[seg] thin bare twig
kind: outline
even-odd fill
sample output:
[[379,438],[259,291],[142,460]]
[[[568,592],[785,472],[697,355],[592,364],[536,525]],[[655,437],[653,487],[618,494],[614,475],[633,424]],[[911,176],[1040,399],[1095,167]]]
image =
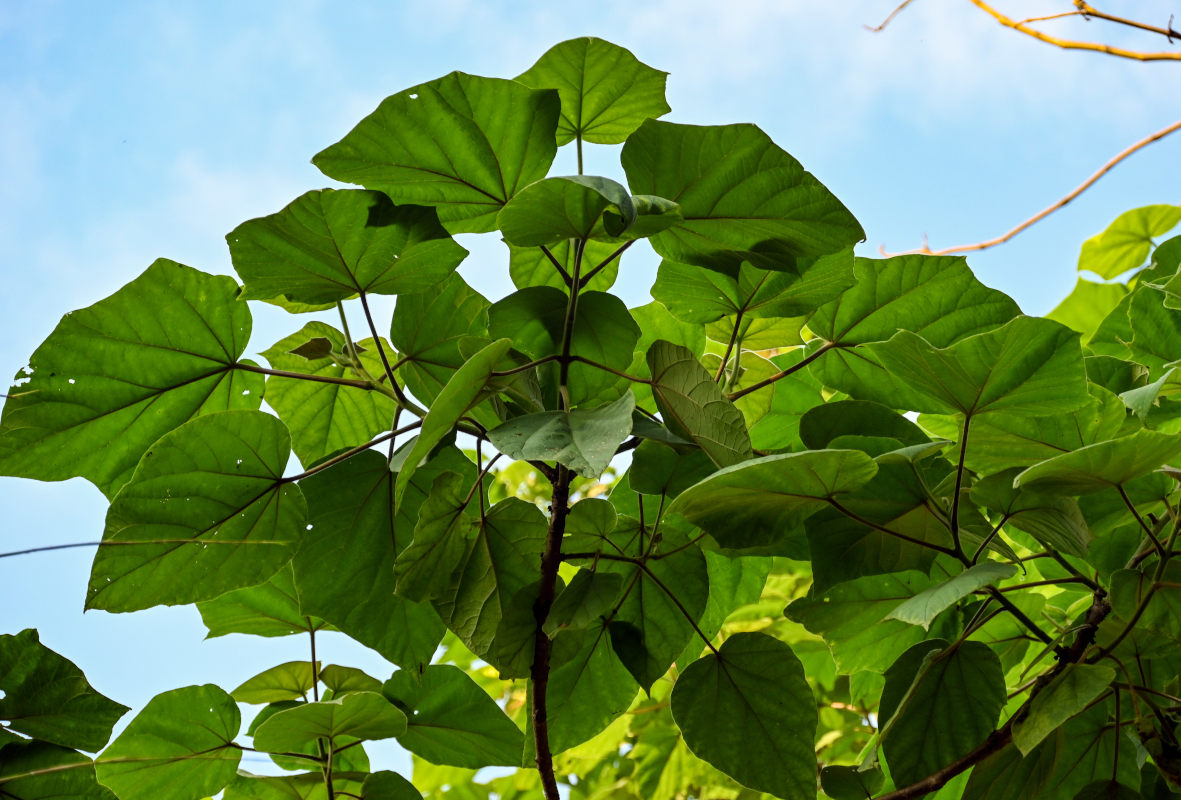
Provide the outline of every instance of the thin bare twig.
[[1172,43],[1175,37],[1181,39],[1181,33],[1172,28],[1172,20],[1171,16],[1168,26],[1164,28],[1133,20],[1112,15],[1099,11],[1082,0],[1074,0],[1074,4],[1078,10],[1070,13],[1080,14],[1085,18],[1095,18],[1130,27],[1152,33],[1163,35]]
[[883,257],[915,253],[929,255],[943,255],[984,250],[1004,243],[1041,220],[1070,203],[1118,164],[1137,151],[1181,129],[1181,119],[1136,142],[1123,150],[1107,162],[1074,190],[1053,204],[1021,223],[1004,234],[995,238],[973,244],[959,246],[937,250],[933,250],[925,245],[919,249],[897,253],[888,253],[880,246],[879,251]]
[[884,30],[897,15],[913,2],[913,0],[904,0],[889,14],[881,24],[875,27],[873,26],[865,25],[866,30],[875,33],[879,33]]

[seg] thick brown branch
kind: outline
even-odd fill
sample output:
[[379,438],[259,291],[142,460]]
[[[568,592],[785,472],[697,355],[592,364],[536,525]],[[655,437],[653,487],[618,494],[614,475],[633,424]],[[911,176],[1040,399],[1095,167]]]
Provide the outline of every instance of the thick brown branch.
[[1051,214],[1069,204],[1119,163],[1137,151],[1181,129],[1181,119],[1177,121],[1136,142],[1123,150],[1107,162],[1075,189],[1053,204],[1034,215],[1002,235],[995,238],[973,244],[957,246],[938,250],[933,250],[926,246],[902,253],[887,253],[883,246],[878,249],[884,257],[914,253],[930,255],[944,255],[985,250],[1004,243]]

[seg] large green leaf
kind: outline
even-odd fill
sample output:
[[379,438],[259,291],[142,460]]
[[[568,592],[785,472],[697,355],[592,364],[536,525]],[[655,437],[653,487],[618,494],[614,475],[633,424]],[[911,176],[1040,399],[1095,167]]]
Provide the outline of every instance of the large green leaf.
[[614,402],[594,408],[582,408],[567,412],[556,411],[531,414],[513,418],[489,432],[489,439],[500,451],[517,460],[557,461],[587,478],[597,478],[606,469],[620,443],[631,433],[634,396],[629,392]]
[[242,633],[267,637],[277,637],[332,628],[324,620],[301,611],[291,568],[286,567],[281,569],[265,583],[230,592],[210,600],[197,603],[197,607],[208,630],[207,639],[234,633]]
[[0,796],[8,800],[116,800],[115,795],[97,782],[94,768],[88,758],[80,753],[42,741],[25,740],[7,744],[0,759]]
[[234,365],[246,347],[252,324],[247,305],[236,301],[238,287],[230,278],[209,275],[161,258],[127,286],[91,307],[67,314],[30,359],[28,371],[18,374],[0,421],[0,474],[51,481],[84,476],[111,498],[129,478],[141,455],[160,437],[196,415],[227,409],[258,409],[262,394],[262,376],[235,370]]
[[[381,392],[329,383],[272,376],[266,382],[266,401],[292,431],[293,447],[302,464],[309,465],[335,452],[362,444],[390,426],[396,406],[394,400]],[[353,371],[342,362],[346,345],[343,335],[332,327],[320,322],[311,322],[299,331],[279,341],[263,353],[273,369],[330,378],[355,378]],[[357,344],[360,361],[374,378],[385,374],[374,340],[368,339]],[[292,352],[314,340],[331,351],[319,357],[310,358]]]
[[653,440],[644,440],[633,452],[632,465],[628,473],[628,485],[637,492],[654,495],[665,495],[669,498],[674,498],[682,492],[715,472],[716,467],[704,452],[696,449],[681,451]]
[[482,396],[493,371],[512,345],[509,339],[500,339],[483,348],[469,359],[454,374],[436,397],[423,421],[416,440],[397,475],[394,488],[395,510],[399,506],[412,477],[420,464],[442,439],[452,431],[461,418]]
[[923,638],[923,628],[896,620],[883,619],[891,610],[930,586],[931,581],[921,573],[910,571],[890,574],[868,576],[836,586],[820,596],[812,596],[794,601],[785,610],[786,615],[812,632],[822,636],[830,646],[841,674],[850,674],[862,669],[878,672],[885,670],[900,654]]
[[858,435],[894,438],[904,445],[922,445],[929,440],[920,427],[907,418],[877,403],[855,400],[834,400],[815,406],[804,413],[799,422],[799,435],[803,443],[810,449],[824,449],[838,436]]
[[129,709],[94,690],[76,665],[40,643],[36,629],[28,629],[14,635],[0,635],[0,720],[4,720],[4,731],[12,730],[64,747],[96,751],[108,743],[114,723]]
[[[473,536],[455,538],[466,546],[452,563],[438,561],[439,569],[433,576],[435,586],[432,592],[435,608],[451,630],[476,654],[503,672],[509,671],[499,657],[498,637],[502,623],[511,616],[518,594],[537,581],[541,554],[544,548],[548,522],[536,505],[516,498],[508,498],[494,505],[478,520]],[[415,543],[420,534],[416,528]]]
[[1120,486],[1136,478],[1149,473],[1181,454],[1181,436],[1146,430],[1141,430],[1117,439],[1092,444],[1069,453],[1065,453],[1031,467],[1016,476],[1014,485],[1038,491],[1074,495],[1098,491],[1115,486]]
[[653,248],[662,256],[676,262],[714,268],[733,267],[745,260],[763,268],[790,269],[800,260],[835,253],[864,239],[864,232],[851,214],[827,189],[756,126],[748,124],[709,127],[674,124],[649,120],[627,139],[621,158],[632,192],[668,198],[679,203],[685,221],[650,238]]
[[[451,584],[449,578],[467,551],[470,542],[475,536],[479,521],[467,507],[471,499],[467,490],[467,482],[456,472],[444,472],[436,477],[427,498],[420,506],[412,540],[398,555],[394,569],[397,581],[396,588],[399,595],[415,601],[431,600],[447,592]],[[439,576],[449,576],[446,583]]]
[[1130,210],[1117,217],[1104,232],[1090,238],[1083,244],[1078,263],[1078,270],[1090,270],[1105,279],[1111,279],[1143,264],[1154,243],[1154,238],[1168,232],[1181,221],[1181,206],[1171,205],[1153,205]]
[[122,611],[195,602],[266,581],[289,561],[306,526],[306,507],[300,488],[284,481],[281,474],[290,456],[289,433],[277,418],[258,411],[227,411],[196,418],[158,440],[144,456],[131,481],[120,490],[108,512],[103,541],[93,563],[86,607]]
[[578,175],[542,179],[524,188],[502,208],[497,217],[497,226],[508,244],[519,246],[543,246],[574,239],[610,239],[618,237],[636,219],[636,209],[627,189],[615,181],[603,177]]
[[386,192],[395,202],[436,206],[441,221],[453,232],[486,232],[495,229],[495,214],[519,189],[545,176],[556,152],[555,131],[560,109],[559,93],[549,90],[533,91],[518,82],[453,73],[390,96],[339,142],[317,154],[312,162],[330,177]]
[[712,535],[723,547],[740,548],[773,543],[798,527],[808,516],[827,506],[834,496],[859,489],[879,471],[876,463],[864,453],[856,450],[824,450],[762,457],[724,468],[681,493],[669,507],[669,513],[680,513]]
[[243,300],[283,298],[297,303],[318,304],[341,301],[362,292],[384,294],[424,291],[450,274],[467,254],[440,224],[434,209],[418,206],[394,206],[384,194],[372,191],[323,189],[305,193],[276,214],[244,222],[226,236],[233,264],[244,284]]
[[1002,513],[1006,523],[1030,534],[1040,542],[1061,552],[1081,557],[1085,557],[1093,535],[1076,501],[1070,498],[1044,494],[1013,486],[1014,477],[1021,472],[1020,466],[981,479],[972,487],[970,496],[974,503]]
[[120,800],[158,800],[165,797],[180,800],[197,800],[218,792],[234,778],[242,751],[232,743],[240,728],[240,714],[231,697],[215,685],[207,684],[177,689],[155,696],[96,761],[98,780],[117,794]]
[[749,458],[752,453],[750,438],[742,414],[725,395],[702,365],[689,349],[663,340],[657,340],[649,347],[647,360],[652,376],[652,391],[665,423],[676,434],[697,444],[718,466],[725,467]]
[[1181,342],[1181,313],[1164,305],[1168,296],[1160,290],[1145,285],[1139,287],[1130,295],[1127,315],[1131,336],[1121,340],[1129,349],[1131,359],[1150,368],[1152,378],[1157,379],[1175,360],[1178,346]]
[[667,73],[644,65],[628,50],[598,38],[582,37],[563,42],[551,48],[528,70],[516,78],[518,82],[535,89],[556,89],[561,99],[561,116],[557,129],[557,145],[563,145],[577,139],[600,144],[621,144],[644,120],[662,116],[670,110],[664,96]]
[[[488,308],[490,336],[512,338],[513,346],[535,359],[560,354],[568,299],[564,291],[540,286],[519,290]],[[631,362],[640,331],[621,300],[607,293],[586,291],[579,295],[570,344],[570,353],[616,370],[625,370]],[[569,393],[572,406],[595,399],[620,380],[616,375],[586,363],[572,363],[569,368]],[[549,408],[556,406],[558,368],[555,363],[541,368],[547,382]]]
[[1079,278],[1072,292],[1057,306],[1045,316],[1066,326],[1080,333],[1087,338],[1094,334],[1104,320],[1128,293],[1127,287],[1122,284],[1102,284]]
[[1116,676],[1115,669],[1107,666],[1076,663],[1069,665],[1034,697],[1026,714],[1015,723],[1013,731],[1013,744],[1024,756],[1028,756],[1036,746],[1073,716],[1083,711],[1106,691]]
[[452,665],[433,665],[420,672],[403,670],[396,672],[383,688],[384,695],[407,714],[408,729],[397,738],[403,747],[433,763],[472,768],[496,765],[517,767],[521,762],[523,736],[520,730],[505,714],[492,698],[462,670]]
[[[943,649],[947,643],[936,641],[922,643],[906,653],[887,671],[882,703],[882,716],[888,719],[883,730],[883,750],[893,778],[898,785],[908,785],[932,774],[975,748],[992,732],[1005,699],[1005,684],[999,659],[987,644],[971,641]],[[891,696],[891,708],[887,710],[887,695]]]
[[342,737],[370,740],[378,740],[400,736],[407,730],[407,716],[383,696],[375,692],[362,691],[346,694],[333,700],[307,703],[276,713],[259,726],[254,733],[254,746],[259,749],[274,752],[296,752],[319,739],[333,740]]
[[817,720],[816,702],[805,679],[803,666],[787,644],[761,633],[738,633],[728,638],[716,653],[709,654],[690,665],[678,678],[671,696],[672,713],[691,751],[744,785],[789,800],[812,800],[816,795],[816,765],[813,745]]
[[411,482],[400,513],[393,513],[394,474],[389,471],[384,455],[370,450],[300,482],[307,497],[311,527],[293,561],[301,611],[323,617],[351,636],[405,669],[429,663],[445,629],[431,606],[395,595],[394,565],[397,554],[410,543],[420,503],[442,469],[468,470],[474,482],[474,465],[455,450],[445,451],[422,467]]
[[1086,375],[1077,333],[1055,322],[1039,318],[1017,317],[1000,328],[964,339],[944,349],[905,329],[874,349],[875,358],[898,379],[905,382],[917,394],[912,410],[977,415],[992,413],[1027,416],[1042,416],[1073,411],[1088,403]]
[[990,561],[985,561],[969,568],[963,572],[923,591],[899,605],[887,615],[885,619],[895,619],[928,629],[937,615],[976,590],[1013,576],[1017,570],[1016,566]]

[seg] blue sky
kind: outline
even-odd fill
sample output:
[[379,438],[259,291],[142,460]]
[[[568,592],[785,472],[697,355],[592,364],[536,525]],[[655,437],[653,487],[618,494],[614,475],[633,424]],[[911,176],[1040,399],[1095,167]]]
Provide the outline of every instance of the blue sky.
[[[211,272],[232,273],[223,236],[244,219],[273,213],[306,190],[331,184],[309,163],[312,155],[341,137],[386,95],[455,70],[512,78],[559,40],[593,34],[630,48],[642,61],[669,72],[670,120],[695,124],[757,123],[833,191],[857,216],[869,235],[861,255],[917,247],[926,233],[933,248],[964,244],[997,235],[1067,192],[1117,151],[1177,118],[1177,63],[1140,64],[1089,53],[1065,53],[1002,28],[966,2],[918,0],[879,35],[862,28],[886,17],[895,0],[819,3],[800,0],[602,0],[579,9],[543,2],[314,2],[310,0],[180,3],[4,0],[0,12],[0,370],[14,375],[63,314],[107,296],[162,256]],[[163,609],[129,615],[81,612],[91,550],[0,559],[0,633],[38,626],[45,642],[82,666],[98,689],[136,708],[159,691],[208,680],[230,688],[271,664],[306,657],[305,641],[231,638],[208,642],[193,608]],[[1006,245],[968,258],[981,280],[1012,295],[1027,313],[1046,313],[1073,286],[1079,245],[1124,210],[1153,203],[1176,203],[1180,135],[1140,152],[1070,206]],[[106,506],[96,489],[80,480],[50,485],[0,477],[0,551],[99,538]],[[465,238],[472,255],[461,271],[490,297],[510,289],[500,242]],[[1050,23],[1059,32],[1160,50],[1169,43],[1080,20]],[[633,254],[617,287],[629,304],[643,303],[654,275],[656,259]],[[256,313],[254,354],[304,323],[263,310]],[[335,637],[322,645],[323,658],[389,673],[380,659]],[[1169,0],[1124,1],[1108,9],[1164,22],[1177,5]],[[1031,2],[1008,2],[1009,13],[1035,15],[1070,9],[1066,0]],[[587,170],[619,174],[614,148],[592,148]]]

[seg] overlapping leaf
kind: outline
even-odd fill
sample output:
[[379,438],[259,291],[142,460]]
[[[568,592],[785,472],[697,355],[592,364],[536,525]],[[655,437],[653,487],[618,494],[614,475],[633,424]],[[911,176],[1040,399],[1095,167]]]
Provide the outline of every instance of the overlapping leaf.
[[362,691],[346,694],[334,700],[306,703],[277,713],[270,717],[254,731],[254,743],[257,748],[273,752],[297,752],[318,739],[333,740],[343,737],[372,740],[386,739],[402,735],[407,730],[407,719],[405,714],[379,693]]
[[557,461],[587,478],[596,478],[606,469],[618,446],[631,433],[634,396],[628,393],[614,402],[594,408],[582,408],[567,412],[543,412],[516,417],[489,432],[489,439],[500,451],[517,460]]

